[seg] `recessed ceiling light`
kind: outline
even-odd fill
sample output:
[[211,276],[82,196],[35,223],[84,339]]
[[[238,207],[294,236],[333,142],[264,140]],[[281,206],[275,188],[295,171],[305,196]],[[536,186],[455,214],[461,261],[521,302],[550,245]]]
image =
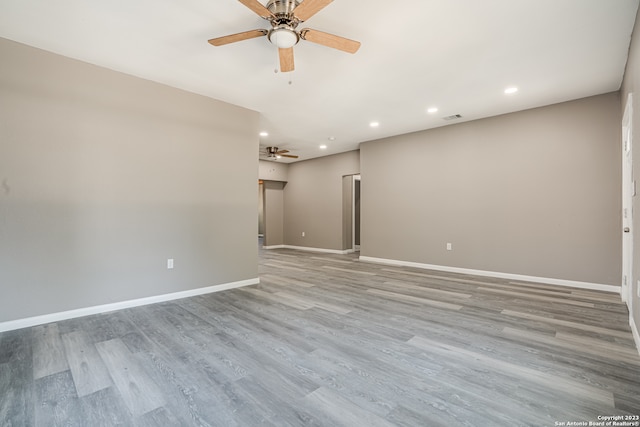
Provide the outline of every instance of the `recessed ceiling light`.
[[321,145],[318,147],[322,150],[323,150],[327,149],[327,145],[323,145],[325,144]]
[[432,107],[427,110],[428,113],[436,113],[438,110],[438,108],[436,107]]
[[370,125],[370,127],[374,128],[379,127],[379,122],[373,121],[375,122],[371,122]]
[[262,133],[261,131],[259,135],[263,137],[265,137],[269,135],[268,132],[263,131]]
[[331,141],[335,141],[336,139],[336,137],[332,136],[328,137],[328,140]]
[[517,87],[509,87],[504,90],[505,95],[506,94],[514,94],[519,91]]

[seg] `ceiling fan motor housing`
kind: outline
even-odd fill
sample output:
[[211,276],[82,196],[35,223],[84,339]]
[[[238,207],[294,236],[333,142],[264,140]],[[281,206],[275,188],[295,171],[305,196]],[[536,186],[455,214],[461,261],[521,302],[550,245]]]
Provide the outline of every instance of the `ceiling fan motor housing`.
[[298,0],[270,0],[265,7],[278,18],[292,18],[294,8],[300,3]]

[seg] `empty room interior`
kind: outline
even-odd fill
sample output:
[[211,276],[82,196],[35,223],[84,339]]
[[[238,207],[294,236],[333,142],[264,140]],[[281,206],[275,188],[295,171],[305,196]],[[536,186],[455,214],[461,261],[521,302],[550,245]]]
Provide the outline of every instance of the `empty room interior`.
[[640,218],[636,171],[640,168],[640,74],[639,0],[528,0],[368,2],[364,0],[205,0],[104,2],[9,0],[0,3],[0,426],[452,426],[640,426]]

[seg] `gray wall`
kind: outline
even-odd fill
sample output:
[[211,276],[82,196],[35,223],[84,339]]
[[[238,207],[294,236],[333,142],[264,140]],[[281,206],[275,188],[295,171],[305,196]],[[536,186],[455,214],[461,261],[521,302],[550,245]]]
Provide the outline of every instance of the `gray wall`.
[[[629,92],[633,94],[633,116],[632,120],[633,136],[633,141],[632,152],[634,157],[633,162],[633,167],[634,171],[640,171],[640,61],[640,20],[636,17],[635,29],[632,38],[626,70],[621,91],[621,107],[623,112]],[[634,247],[633,253],[634,257],[633,263],[634,265],[633,280],[631,281],[633,289],[633,317],[636,327],[640,327],[640,298],[638,298],[638,279],[640,279],[640,199],[636,196],[633,201],[634,221],[633,231]],[[635,172],[636,182],[639,173]],[[636,343],[640,349],[640,341]]]
[[259,179],[266,180],[277,181],[281,181],[285,182],[288,181],[288,171],[289,165],[285,163],[279,163],[274,161],[270,161],[260,160],[258,173]]
[[[0,322],[244,280],[257,277],[256,206],[258,114],[245,109],[0,39],[0,272]],[[175,268],[169,271],[166,266],[168,257],[175,259]]]
[[[362,208],[361,255],[371,257],[463,268],[614,285],[621,285],[621,249],[620,226],[621,192],[620,103],[619,94],[614,93],[546,107],[361,144]],[[453,251],[446,251],[446,243],[452,243]]]
[[[285,222],[284,237],[286,245],[335,250],[342,250],[343,244],[343,214],[342,177],[359,173],[359,151],[352,151],[344,153],[290,164],[288,172],[288,183],[285,188],[284,211],[284,218]],[[300,236],[304,230],[305,237]]]

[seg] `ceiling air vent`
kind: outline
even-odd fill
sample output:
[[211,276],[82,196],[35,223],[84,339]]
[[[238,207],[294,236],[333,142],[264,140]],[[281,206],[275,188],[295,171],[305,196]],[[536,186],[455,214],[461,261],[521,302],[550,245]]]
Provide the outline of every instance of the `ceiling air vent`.
[[456,120],[462,118],[462,115],[458,114],[454,114],[456,115],[452,115],[444,117],[443,116],[443,120],[447,121]]

